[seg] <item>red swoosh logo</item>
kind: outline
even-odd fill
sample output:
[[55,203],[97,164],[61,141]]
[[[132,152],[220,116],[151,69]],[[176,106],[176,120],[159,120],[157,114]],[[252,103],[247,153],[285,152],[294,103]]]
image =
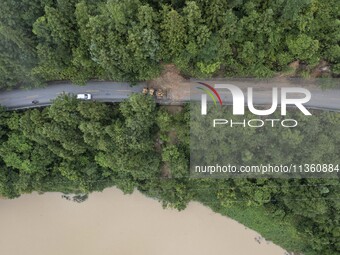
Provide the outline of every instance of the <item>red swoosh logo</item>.
[[202,82],[197,82],[200,84],[207,87],[208,88],[215,94],[218,99],[219,102],[222,107],[222,101],[220,96],[218,92],[211,86],[207,84]]

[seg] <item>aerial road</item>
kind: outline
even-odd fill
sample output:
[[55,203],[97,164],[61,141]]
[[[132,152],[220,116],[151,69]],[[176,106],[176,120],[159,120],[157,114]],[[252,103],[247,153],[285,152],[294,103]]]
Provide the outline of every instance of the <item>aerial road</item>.
[[[10,109],[26,108],[52,104],[53,99],[63,93],[70,94],[88,93],[92,95],[93,100],[97,100],[111,102],[117,102],[122,101],[127,98],[133,93],[139,93],[146,84],[140,84],[132,87],[127,83],[103,82],[98,82],[92,81],[83,86],[76,85],[66,82],[49,84],[45,87],[41,88],[15,90],[0,92],[0,105],[1,105]],[[39,102],[33,105],[32,101]]]
[[[18,89],[0,92],[0,105],[10,109],[28,108],[41,106],[50,105],[55,98],[62,93],[71,94],[87,93],[92,95],[92,100],[107,102],[119,102],[124,100],[134,93],[140,93],[147,84],[143,82],[131,87],[129,83],[124,83],[100,81],[91,81],[83,86],[75,85],[68,82],[54,82],[42,88],[26,89]],[[310,91],[312,96],[310,101],[306,103],[306,107],[329,110],[340,111],[340,89],[331,89],[323,90],[315,86],[305,87]],[[232,82],[239,87],[245,92],[246,97],[246,87],[253,87],[254,91],[253,100],[255,105],[270,105],[272,101],[272,87],[277,85],[269,86],[263,86],[251,84],[247,81]],[[158,101],[159,103],[170,104],[179,104],[193,100],[200,100],[200,92],[192,88],[200,84],[193,80],[187,82],[179,88],[182,98],[169,98]],[[223,102],[227,104],[232,104],[232,98],[230,92],[226,90],[220,93]],[[220,80],[218,81],[204,81],[211,85],[218,83],[225,83]],[[294,84],[279,84],[278,87],[287,86],[293,87]],[[301,95],[292,95],[293,98],[297,98]]]

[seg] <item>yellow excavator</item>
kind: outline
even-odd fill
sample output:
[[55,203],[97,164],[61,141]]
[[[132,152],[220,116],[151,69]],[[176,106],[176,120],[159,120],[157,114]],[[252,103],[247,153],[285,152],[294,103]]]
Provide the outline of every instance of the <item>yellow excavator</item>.
[[142,91],[143,94],[146,95],[148,94],[148,88],[146,87],[144,87]]
[[150,88],[149,90],[149,94],[152,96],[154,96],[155,90],[156,89]]
[[165,91],[161,89],[158,89],[156,90],[153,88],[144,87],[142,91],[142,94],[146,95],[148,94],[152,96],[154,96],[156,95],[157,100],[158,99],[163,99],[163,98],[165,95]]
[[158,89],[156,93],[156,98],[158,99],[162,99],[164,96],[164,91],[162,89]]

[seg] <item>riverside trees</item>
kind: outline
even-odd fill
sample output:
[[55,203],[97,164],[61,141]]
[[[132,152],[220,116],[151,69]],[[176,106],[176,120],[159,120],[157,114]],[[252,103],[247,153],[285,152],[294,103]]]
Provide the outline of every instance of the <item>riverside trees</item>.
[[[80,101],[66,95],[60,95],[50,107],[16,112],[8,112],[0,108],[0,196],[12,198],[34,191],[43,192],[54,191],[83,194],[102,190],[107,187],[116,186],[126,192],[131,192],[136,188],[148,195],[159,199],[164,206],[184,209],[189,201],[196,200],[208,205],[216,211],[234,217],[289,250],[303,252],[307,254],[336,254],[340,248],[337,241],[339,237],[339,200],[340,186],[339,179],[278,179],[260,178],[198,179],[189,177],[189,108],[185,107],[176,114],[168,112],[166,108],[157,106],[150,96],[135,94],[128,100],[119,104],[107,104],[96,102]],[[297,112],[289,112],[299,123],[299,127],[291,130],[275,127],[224,129],[222,133],[227,134],[227,140],[221,141],[220,134],[211,134],[208,139],[200,139],[200,146],[219,146],[225,157],[240,164],[256,164],[260,162],[274,162],[278,164],[285,164],[307,162],[340,162],[339,115],[335,113],[313,112],[313,118],[308,119]],[[208,151],[205,157],[212,158],[217,157]]]

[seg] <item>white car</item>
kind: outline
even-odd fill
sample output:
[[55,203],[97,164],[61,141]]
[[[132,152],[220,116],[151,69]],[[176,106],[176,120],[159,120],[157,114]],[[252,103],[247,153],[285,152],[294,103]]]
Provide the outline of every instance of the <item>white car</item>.
[[91,100],[92,96],[91,94],[77,94],[77,99],[86,100]]

